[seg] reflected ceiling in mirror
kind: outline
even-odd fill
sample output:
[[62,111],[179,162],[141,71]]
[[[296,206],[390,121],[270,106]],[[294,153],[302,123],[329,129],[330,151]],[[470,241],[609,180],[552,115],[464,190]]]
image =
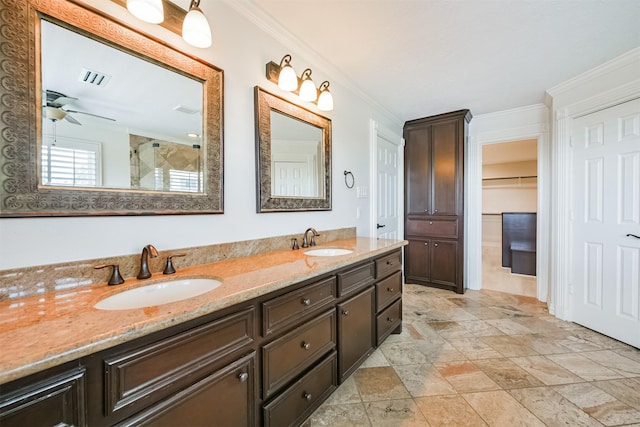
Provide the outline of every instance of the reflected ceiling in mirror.
[[[0,163],[0,217],[36,216],[131,215],[223,213],[222,128],[223,71],[210,64],[186,54],[113,20],[98,10],[65,0],[5,0],[4,4],[12,13],[0,14],[0,55],[5,82],[0,108],[0,129],[2,136]],[[169,73],[174,77],[162,77],[163,84],[135,93],[138,99],[152,99],[160,105],[177,84],[181,91],[191,92],[188,99],[171,99],[170,104],[178,103],[190,111],[196,110],[188,127],[190,132],[200,133],[200,141],[192,141],[177,134],[185,133],[186,128],[163,128],[164,124],[178,121],[165,118],[158,112],[149,115],[160,119],[151,126],[143,119],[128,121],[140,113],[129,100],[111,103],[64,85],[52,76],[61,70],[47,70],[47,52],[41,50],[41,36],[49,34],[50,25],[89,39],[99,44],[100,49],[107,47],[134,57],[152,72]],[[52,159],[41,158],[44,149],[47,154],[53,138],[53,126],[50,117],[57,117],[56,138],[74,142],[80,141],[99,142],[106,166],[112,153],[105,147],[116,139],[101,133],[112,124],[121,123],[127,128],[129,145],[121,149],[127,156],[118,158],[116,164],[121,169],[117,184],[103,178],[106,188],[70,188],[65,184],[49,185],[42,177]],[[149,153],[155,152],[158,163],[182,164],[179,169],[193,172],[197,180],[176,192],[162,186],[169,177],[147,179],[142,183],[142,173],[133,174],[134,162],[129,156],[130,151],[146,144],[151,146],[144,160],[155,169]],[[72,67],[72,57],[79,56],[72,45],[66,45],[61,53],[52,52],[53,61],[64,71]],[[86,129],[91,136],[65,135],[62,125]],[[178,161],[167,157],[178,146],[185,146],[188,150]],[[115,88],[123,72],[115,70],[109,83]],[[141,74],[129,70],[141,83],[145,81],[147,70]],[[168,144],[163,151],[155,149],[159,140]],[[66,117],[74,119],[83,125],[72,124]],[[109,86],[95,90],[110,90]],[[108,177],[104,170],[99,176]]]
[[[201,146],[203,93],[202,82],[150,62],[42,19],[41,32],[42,87],[43,91],[41,181],[42,185],[195,192],[202,191],[202,171],[206,170]],[[72,45],[73,55],[68,51]]]
[[257,181],[257,212],[263,212],[322,210],[331,210],[331,120],[257,87],[255,92],[256,126]]

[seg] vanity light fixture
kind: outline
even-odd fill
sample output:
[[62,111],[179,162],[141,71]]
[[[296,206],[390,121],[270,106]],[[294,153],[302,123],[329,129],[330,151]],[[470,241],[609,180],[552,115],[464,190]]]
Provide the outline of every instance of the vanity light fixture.
[[295,71],[291,65],[290,62],[292,58],[291,55],[287,54],[282,59],[280,62],[278,77],[278,86],[282,89],[288,91],[295,91],[298,87],[298,79]]
[[331,94],[328,89],[330,83],[326,80],[321,84],[319,89],[317,89],[311,78],[312,70],[308,68],[304,70],[300,78],[298,78],[291,64],[291,55],[287,54],[281,60],[279,66],[276,62],[271,61],[266,64],[266,76],[269,81],[278,84],[279,88],[295,93],[304,101],[313,102],[317,102],[318,109],[324,111],[331,111],[333,108],[333,99]]
[[330,83],[327,81],[325,81],[321,84],[319,89],[320,93],[318,97],[318,109],[324,111],[329,111],[333,110],[333,98],[331,94],[328,89]]
[[300,86],[300,93],[299,95],[302,100],[311,102],[317,100],[318,92],[311,78],[312,70],[308,68],[303,71],[301,78],[302,82]]
[[127,0],[126,4],[129,12],[139,19],[146,22],[154,24],[158,24],[164,22],[164,15],[163,0]]
[[182,29],[182,37],[190,45],[200,48],[206,48],[211,46],[212,42],[211,30],[207,19],[201,9],[199,8],[200,0],[191,0],[189,10],[184,19]]

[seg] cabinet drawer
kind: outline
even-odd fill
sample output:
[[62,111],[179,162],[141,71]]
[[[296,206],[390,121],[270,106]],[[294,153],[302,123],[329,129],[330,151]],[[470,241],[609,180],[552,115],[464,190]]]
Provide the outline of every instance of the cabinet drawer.
[[277,332],[296,323],[314,311],[333,302],[336,296],[336,278],[332,277],[320,282],[306,286],[303,288],[286,294],[268,301],[262,304],[263,318],[263,336]]
[[376,311],[380,311],[390,303],[401,296],[402,290],[402,273],[399,271],[376,284]]
[[371,262],[337,274],[338,282],[338,289],[340,297],[356,291],[368,285],[373,281],[375,276],[374,268],[374,263]]
[[262,350],[263,358],[263,395],[265,399],[271,395],[311,365],[324,354],[335,347],[336,339],[336,318],[335,309],[331,309],[278,339],[264,346]]
[[377,345],[380,345],[393,330],[400,325],[402,320],[401,315],[402,311],[401,300],[398,300],[382,312],[377,317]]
[[169,338],[104,359],[105,375],[105,394],[107,415],[138,402],[145,405],[152,403],[175,392],[206,374],[216,360],[244,347],[254,340],[254,309],[252,307],[238,313],[227,316]]
[[401,251],[397,251],[376,260],[375,262],[376,270],[376,279],[380,279],[387,276],[393,272],[401,270],[402,264],[402,255]]
[[458,224],[457,219],[446,220],[444,219],[423,219],[411,218],[407,220],[407,226],[406,233],[410,235],[446,238],[452,238],[454,239],[458,237]]
[[336,389],[337,383],[337,373],[336,352],[334,351],[298,381],[267,405],[264,409],[264,426],[269,427],[275,427],[299,425],[307,417],[324,401],[326,397]]
[[254,352],[209,375],[191,386],[180,392],[117,425],[118,427],[139,426],[250,426],[255,425],[254,419],[255,409],[255,362],[255,352]]
[[86,419],[85,368],[76,368],[71,370],[22,388],[14,392],[4,395],[0,401],[0,426],[5,427],[42,426],[84,426],[88,425]]

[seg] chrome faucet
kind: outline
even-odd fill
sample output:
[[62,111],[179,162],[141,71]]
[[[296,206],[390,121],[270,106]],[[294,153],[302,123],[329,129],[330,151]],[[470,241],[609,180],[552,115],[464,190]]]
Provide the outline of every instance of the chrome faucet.
[[149,244],[143,248],[141,255],[140,264],[140,269],[136,279],[147,279],[151,277],[151,273],[148,266],[148,256],[154,258],[158,256],[158,251],[153,245]]
[[[320,236],[320,234],[312,227],[311,227],[306,230],[304,234],[302,247],[304,248],[308,248],[310,246],[316,246],[315,237]],[[310,241],[308,239],[308,233],[312,231],[312,235]]]

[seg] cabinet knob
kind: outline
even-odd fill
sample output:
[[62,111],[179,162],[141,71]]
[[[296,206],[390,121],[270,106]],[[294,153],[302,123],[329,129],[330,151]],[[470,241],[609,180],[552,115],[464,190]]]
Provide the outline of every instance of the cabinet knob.
[[435,208],[434,213],[437,213],[438,211],[438,209],[436,209]]
[[348,316],[349,314],[349,310],[346,309],[342,311],[342,313],[344,316]]
[[386,289],[388,290],[386,291],[390,292],[394,292],[394,288],[390,287]]
[[429,224],[431,225],[434,223],[431,221],[429,221]]
[[386,263],[386,264],[390,266],[394,264],[393,263],[391,260],[387,260]]
[[310,401],[312,399],[312,395],[310,393],[304,392],[303,394],[303,398],[308,401]]
[[437,247],[438,247],[438,243],[434,243],[434,246]]
[[303,298],[305,299],[301,299],[303,300],[301,301],[303,305],[308,306],[311,304],[311,300],[308,298]]
[[302,342],[301,345],[302,348],[306,350],[309,350],[311,346],[311,344],[307,342]]
[[390,324],[391,323],[394,321],[394,318],[390,317],[388,317],[387,320]]
[[239,378],[240,382],[245,382],[248,378],[249,377],[248,373],[244,372],[238,375],[238,380]]
[[424,212],[427,212],[425,213],[429,214],[429,210],[427,209],[425,209]]
[[425,242],[424,245],[427,246],[428,246],[428,242]]

